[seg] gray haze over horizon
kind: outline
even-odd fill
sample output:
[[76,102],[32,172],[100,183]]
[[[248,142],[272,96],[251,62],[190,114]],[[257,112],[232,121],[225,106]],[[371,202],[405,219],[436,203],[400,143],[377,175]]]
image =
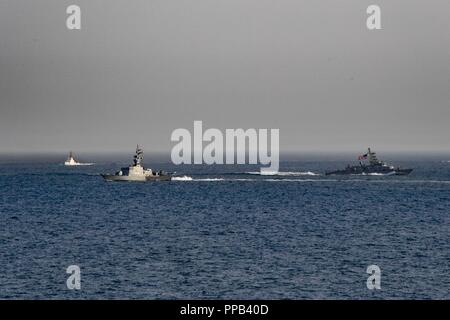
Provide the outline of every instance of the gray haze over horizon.
[[[279,128],[281,152],[297,152],[305,150],[351,150],[362,153],[370,145],[376,150],[395,150],[448,151],[450,147],[450,1],[438,0],[423,1],[353,0],[332,1],[240,0],[52,1],[1,0],[0,5],[0,153],[17,152],[65,152],[69,150],[88,152],[134,151],[137,142],[143,146],[147,155],[153,151],[168,153],[174,144],[170,140],[171,131],[178,128],[193,130],[193,120],[202,120],[205,128]],[[382,9],[382,30],[370,31],[366,28],[366,7],[377,3]],[[82,12],[82,30],[69,31],[66,27],[66,7],[71,4],[80,5]]]

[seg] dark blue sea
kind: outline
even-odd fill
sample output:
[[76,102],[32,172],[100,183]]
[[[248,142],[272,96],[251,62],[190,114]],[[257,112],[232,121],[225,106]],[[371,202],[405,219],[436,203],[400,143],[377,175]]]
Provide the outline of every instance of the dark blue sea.
[[[99,173],[112,172],[129,163],[127,158],[97,158],[92,166],[65,167],[61,164],[66,158],[3,157],[0,162],[0,299],[11,299],[299,299],[450,299],[450,156],[391,156],[388,160],[393,164],[415,169],[409,176],[354,176],[346,177],[324,176],[326,170],[343,168],[347,163],[343,158],[324,155],[309,158],[295,157],[281,163],[281,175],[261,176],[257,166],[217,166],[189,165],[175,166],[166,161],[145,161],[149,167],[176,172],[177,181],[165,182],[131,183],[104,182]],[[66,285],[66,267],[77,264],[81,270],[81,290],[69,290]],[[381,290],[369,290],[366,285],[368,266],[374,264],[381,268]]]

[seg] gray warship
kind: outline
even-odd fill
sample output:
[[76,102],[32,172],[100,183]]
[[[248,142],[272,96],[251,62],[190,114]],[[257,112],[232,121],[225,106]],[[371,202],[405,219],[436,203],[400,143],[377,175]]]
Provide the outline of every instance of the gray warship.
[[144,168],[142,164],[143,160],[143,151],[138,144],[133,160],[133,164],[128,167],[121,168],[119,171],[114,174],[103,174],[101,175],[105,180],[110,181],[136,181],[140,182],[153,181],[171,181],[171,174],[165,172],[161,170],[156,172],[148,168]]
[[[326,171],[326,175],[407,175],[411,173],[413,169],[409,169],[391,166],[379,160],[378,159],[375,152],[372,152],[370,148],[368,148],[368,152],[365,154],[358,157],[359,165],[353,166],[348,165],[345,169],[327,172]],[[368,160],[369,164],[364,164],[361,160]]]

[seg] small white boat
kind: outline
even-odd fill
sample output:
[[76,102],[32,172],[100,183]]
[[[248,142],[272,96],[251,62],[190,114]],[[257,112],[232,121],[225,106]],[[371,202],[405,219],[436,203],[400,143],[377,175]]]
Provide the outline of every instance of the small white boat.
[[71,150],[67,159],[64,163],[64,165],[69,166],[75,166],[81,164],[74,159],[72,151]]
[[71,151],[67,159],[64,163],[65,166],[80,166],[87,165],[91,165],[94,163],[82,163],[78,162],[74,159],[72,151]]

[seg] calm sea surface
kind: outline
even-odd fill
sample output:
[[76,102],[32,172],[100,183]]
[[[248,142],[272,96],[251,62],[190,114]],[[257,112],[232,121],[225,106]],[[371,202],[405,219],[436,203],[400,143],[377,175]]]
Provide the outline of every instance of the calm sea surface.
[[[303,298],[350,299],[410,298],[419,299],[450,299],[450,157],[422,160],[395,161],[395,165],[415,168],[408,177],[386,176],[364,176],[336,177],[322,175],[326,170],[344,167],[347,162],[326,160],[282,162],[280,170],[284,173],[273,176],[260,176],[256,166],[176,166],[166,163],[147,163],[151,166],[177,172],[177,181],[145,183],[116,183],[103,181],[99,174],[114,171],[127,162],[100,161],[91,166],[67,167],[53,161],[26,162],[4,160],[0,165],[0,298],[65,298],[213,299],[299,299]],[[66,268],[70,265],[80,265],[82,290],[68,290],[66,286]],[[366,268],[374,263],[381,268],[381,290],[368,291]]]

